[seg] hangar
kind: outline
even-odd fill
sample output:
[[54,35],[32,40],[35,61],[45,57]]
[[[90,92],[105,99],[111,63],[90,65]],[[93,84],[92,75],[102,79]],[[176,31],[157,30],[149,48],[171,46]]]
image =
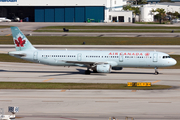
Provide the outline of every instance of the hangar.
[[86,21],[90,20],[93,22],[110,22],[114,21],[123,22],[127,22],[131,21],[128,19],[132,19],[132,12],[127,11],[128,15],[127,17],[123,10],[123,12],[120,10],[122,10],[122,6],[126,4],[126,0],[89,0],[91,1],[83,0],[27,0],[0,0],[0,17],[6,17],[10,19],[15,19],[13,18],[17,17],[21,19],[28,18],[28,21],[33,22],[88,22]]

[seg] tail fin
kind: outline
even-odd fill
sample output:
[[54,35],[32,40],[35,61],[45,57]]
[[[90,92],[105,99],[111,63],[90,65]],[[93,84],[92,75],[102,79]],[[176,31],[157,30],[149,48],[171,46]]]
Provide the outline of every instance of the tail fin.
[[16,51],[20,51],[31,50],[36,50],[32,45],[28,39],[26,37],[19,29],[18,27],[11,27],[11,31],[13,36],[13,40],[15,45]]

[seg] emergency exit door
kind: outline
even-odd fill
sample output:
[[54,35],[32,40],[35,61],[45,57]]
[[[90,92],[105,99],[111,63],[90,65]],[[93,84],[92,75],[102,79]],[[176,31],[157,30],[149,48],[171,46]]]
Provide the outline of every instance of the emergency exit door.
[[78,53],[77,58],[78,61],[81,61],[82,59],[82,54],[80,53]]

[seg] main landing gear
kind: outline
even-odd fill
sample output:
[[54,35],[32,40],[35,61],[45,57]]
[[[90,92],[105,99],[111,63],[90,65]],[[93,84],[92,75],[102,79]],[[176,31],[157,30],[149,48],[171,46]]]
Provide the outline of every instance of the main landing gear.
[[89,67],[85,72],[86,75],[90,75],[91,71],[90,72]]
[[98,73],[97,70],[93,70],[94,73]]
[[157,69],[159,68],[155,67],[155,75],[158,75],[159,73]]

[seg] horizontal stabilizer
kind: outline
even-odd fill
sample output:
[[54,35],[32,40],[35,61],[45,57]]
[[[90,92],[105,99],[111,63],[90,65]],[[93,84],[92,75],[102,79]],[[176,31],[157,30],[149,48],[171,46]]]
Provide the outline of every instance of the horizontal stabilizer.
[[25,56],[27,55],[24,53],[17,53],[9,52],[8,54],[12,56],[26,57]]

